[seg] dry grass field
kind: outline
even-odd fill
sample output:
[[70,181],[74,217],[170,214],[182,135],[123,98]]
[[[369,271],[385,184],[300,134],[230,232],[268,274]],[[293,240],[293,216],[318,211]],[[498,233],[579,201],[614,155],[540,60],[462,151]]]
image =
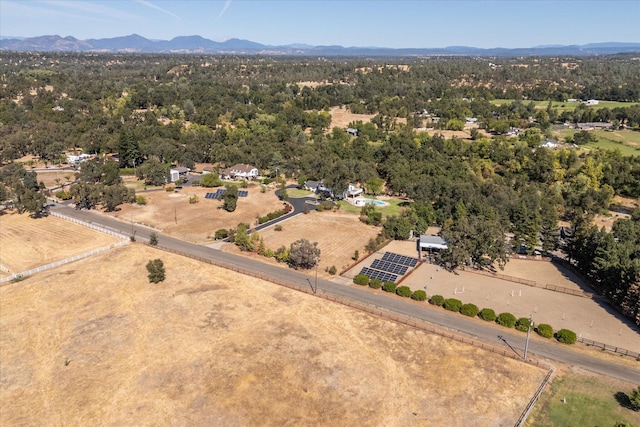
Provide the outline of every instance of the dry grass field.
[[[236,211],[231,213],[222,209],[222,201],[211,199],[205,199],[205,194],[217,190],[197,187],[186,187],[176,192],[157,191],[149,192],[138,192],[137,194],[146,197],[147,205],[140,205],[122,204],[121,210],[108,214],[127,222],[131,221],[148,225],[160,229],[162,233],[195,243],[206,243],[216,230],[222,228],[234,228],[240,223],[247,223],[255,227],[257,217],[282,208],[283,204],[275,195],[273,190],[262,194],[256,185],[247,189],[249,196],[239,198]],[[198,197],[198,203],[193,204],[189,203],[189,198],[195,195]]]
[[[275,250],[282,246],[288,247],[298,239],[305,238],[311,242],[317,242],[321,252],[321,259],[318,268],[318,276],[333,277],[324,271],[334,265],[339,272],[355,262],[351,259],[357,249],[362,257],[365,252],[364,248],[371,238],[375,238],[380,231],[379,227],[369,226],[359,221],[356,215],[338,212],[318,212],[312,211],[308,214],[301,214],[281,223],[282,231],[275,231],[275,227],[271,227],[259,232],[264,241],[266,247]],[[224,246],[224,250],[237,253],[241,253],[235,246],[229,244]],[[243,255],[259,257],[263,261],[277,263],[272,259],[267,259],[256,254],[242,253]]]
[[37,178],[38,182],[43,182],[47,188],[57,187],[57,186],[66,184],[75,181],[75,172],[66,170],[52,170],[44,172],[40,170],[37,174]]
[[52,216],[34,219],[25,214],[13,213],[0,216],[0,263],[9,269],[13,273],[18,273],[39,266],[97,249],[119,241],[117,238]]
[[[334,127],[344,128],[346,129],[351,122],[361,121],[368,124],[375,115],[373,114],[356,114],[352,113],[347,109],[340,107],[335,106],[330,109],[331,119],[331,124],[329,128],[330,130]],[[406,124],[406,118],[396,118],[397,123],[401,123]]]
[[[0,425],[136,425],[245,426],[249,425],[370,426],[512,426],[545,375],[544,370],[388,321],[276,285],[140,245],[134,244],[42,273],[0,288],[0,406]],[[145,262],[160,257],[166,265],[167,281],[154,285],[147,282]]]

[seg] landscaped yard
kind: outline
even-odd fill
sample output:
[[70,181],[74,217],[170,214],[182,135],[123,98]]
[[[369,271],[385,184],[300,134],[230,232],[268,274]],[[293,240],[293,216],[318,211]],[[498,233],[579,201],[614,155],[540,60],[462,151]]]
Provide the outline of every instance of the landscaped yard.
[[[612,109],[617,107],[624,108],[629,107],[634,105],[638,105],[638,103],[606,101],[600,101],[597,105],[590,106],[588,107],[594,109],[607,108]],[[564,111],[573,111],[577,106],[582,104],[579,102],[564,102],[552,101],[552,108],[556,108],[560,113]],[[521,100],[526,105],[533,101],[537,109],[546,109],[550,101],[541,101]],[[516,100],[513,99],[497,99],[489,101],[492,105],[501,105],[510,104]]]
[[638,385],[635,385],[584,371],[571,369],[554,379],[549,390],[543,393],[541,399],[527,422],[527,427],[546,427],[569,426],[594,427],[598,426],[611,427],[617,422],[625,422],[636,426],[640,425],[640,413],[624,407],[624,398],[623,393],[628,393]]
[[[600,148],[610,150],[619,150],[623,156],[640,156],[640,132],[628,130],[611,131],[599,130],[587,131],[597,137],[597,141],[588,143],[579,147],[583,149],[591,149]],[[554,132],[562,140],[568,136],[572,136],[577,132],[572,128]]]

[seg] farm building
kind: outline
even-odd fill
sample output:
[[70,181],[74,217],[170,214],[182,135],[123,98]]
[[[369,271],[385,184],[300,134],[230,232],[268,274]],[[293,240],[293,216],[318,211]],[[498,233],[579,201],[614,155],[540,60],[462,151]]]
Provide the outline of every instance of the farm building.
[[358,136],[359,131],[357,130],[359,129],[351,128],[347,128],[346,131],[349,134],[353,136]]
[[233,166],[225,169],[220,172],[220,178],[225,179],[235,179],[239,178],[248,180],[258,178],[259,174],[258,169],[251,165],[247,164],[237,164]]
[[178,181],[180,178],[180,174],[178,170],[176,169],[170,169],[170,182],[174,183]]

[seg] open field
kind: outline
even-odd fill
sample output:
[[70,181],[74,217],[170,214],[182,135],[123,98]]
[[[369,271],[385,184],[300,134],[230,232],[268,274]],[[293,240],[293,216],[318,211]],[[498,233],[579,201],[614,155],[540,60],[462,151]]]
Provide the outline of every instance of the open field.
[[42,171],[37,172],[37,179],[38,183],[43,182],[47,188],[58,187],[56,186],[62,185],[73,182],[75,179],[75,171],[64,170],[64,171],[51,169],[51,170],[46,172]]
[[[628,130],[618,131],[593,130],[588,132],[596,136],[597,140],[580,146],[581,149],[586,150],[600,148],[608,150],[619,150],[623,156],[640,156],[640,133]],[[557,136],[563,139],[576,133],[573,128],[554,132]]]
[[117,238],[52,216],[34,219],[25,214],[14,213],[0,216],[0,263],[9,269],[13,273],[18,273],[39,266],[97,249],[119,241]]
[[[470,426],[512,426],[545,375],[541,369],[401,325],[257,279],[135,244],[54,269],[0,288],[0,384],[1,426],[36,425],[253,425]],[[156,285],[148,284],[144,263],[153,258],[162,258],[167,270],[167,281]]]
[[[162,233],[195,243],[206,243],[216,230],[222,228],[234,228],[240,223],[247,223],[255,227],[257,217],[282,208],[283,204],[275,195],[273,190],[261,193],[258,185],[248,187],[249,196],[238,198],[237,208],[235,212],[228,212],[222,209],[222,200],[205,199],[205,194],[217,190],[198,187],[187,187],[175,192],[169,192],[162,190],[150,192],[140,192],[137,194],[143,196],[148,200],[145,206],[138,205],[124,204],[120,206],[121,210],[107,214],[128,222],[142,223],[160,229]],[[198,203],[190,204],[188,199],[194,195],[198,196]]]
[[[331,107],[329,112],[331,115],[331,123],[329,129],[334,128],[332,127],[347,128],[351,122],[361,121],[363,123],[369,123],[374,116],[375,118],[375,114],[356,114],[352,113],[347,109],[335,106],[336,107]],[[406,118],[395,118],[396,122],[406,124]]]
[[[423,263],[405,276],[401,283],[415,290],[426,289],[428,296],[439,294],[447,298],[456,298],[465,303],[472,303],[481,308],[493,308],[496,313],[509,312],[518,317],[527,317],[532,314],[535,324],[548,323],[556,330],[567,328],[586,339],[608,344],[640,353],[640,333],[636,327],[614,316],[615,311],[605,303],[601,304],[589,298],[579,297],[481,275],[466,271],[451,273],[434,264]],[[535,281],[541,284],[547,284],[574,289],[584,289],[582,283],[573,281],[577,277],[553,263],[511,259],[505,270],[498,273]],[[417,257],[415,242],[399,241],[392,241],[375,255],[368,258],[345,273],[345,277],[351,279],[364,267],[369,266],[375,258],[381,258],[383,253],[387,251]]]
[[543,393],[526,426],[531,427],[580,426],[585,427],[612,426],[617,422],[626,422],[636,426],[640,425],[640,412],[634,411],[624,407],[619,400],[625,401],[620,393],[628,393],[638,385],[635,385],[574,368],[571,368],[564,372],[559,372],[549,388]]
[[[598,105],[588,106],[588,107],[596,110],[602,108],[607,108],[611,109],[620,107],[621,108],[626,108],[631,106],[638,105],[638,103],[607,101],[599,101]],[[556,108],[560,113],[564,111],[573,111],[577,106],[582,104],[579,102],[564,102],[552,101],[552,108]],[[533,101],[537,109],[546,109],[548,105],[549,101],[541,101],[521,100],[526,105]],[[492,105],[499,105],[510,104],[516,100],[512,99],[497,99],[489,101]]]
[[[282,230],[277,232],[273,226],[259,232],[263,239],[266,247],[275,250],[282,246],[289,247],[291,243],[304,237],[311,242],[317,242],[321,252],[321,258],[318,268],[318,275],[325,277],[333,277],[324,271],[334,265],[339,272],[353,263],[352,258],[356,249],[360,252],[361,256],[365,253],[364,249],[370,238],[375,238],[379,232],[379,228],[367,225],[359,221],[358,217],[347,213],[335,212],[318,212],[312,211],[308,214],[300,214],[281,223]],[[228,244],[224,246],[224,251],[240,252],[234,245]],[[241,253],[244,255],[255,256],[266,262],[277,262],[272,259],[268,259],[256,254]]]

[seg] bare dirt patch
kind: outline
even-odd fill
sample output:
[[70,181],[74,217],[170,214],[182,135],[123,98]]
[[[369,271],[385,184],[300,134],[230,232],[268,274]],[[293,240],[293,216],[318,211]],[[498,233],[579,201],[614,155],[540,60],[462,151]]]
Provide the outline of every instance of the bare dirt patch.
[[[399,426],[404,425],[492,426],[513,425],[545,374],[542,370],[471,347],[265,282],[136,244],[55,269],[0,288],[0,384],[0,405],[11,410],[0,411],[0,422],[3,426],[24,425],[327,425]],[[162,258],[167,268],[167,281],[157,285],[148,284],[144,265],[149,259]]]
[[[74,181],[75,179],[75,172],[66,170],[57,170],[53,169],[49,171],[37,171],[37,179],[39,183],[43,182],[47,188],[57,187]],[[66,179],[68,176],[69,180]]]
[[15,273],[20,272],[72,256],[77,255],[118,242],[118,238],[52,216],[35,219],[31,218],[26,214],[13,213],[0,216],[0,263]]
[[[248,197],[239,197],[236,212],[228,212],[222,209],[222,201],[211,199],[205,199],[206,193],[217,190],[197,187],[186,187],[176,192],[169,192],[162,190],[147,192],[138,192],[137,194],[145,197],[148,203],[144,206],[127,204],[121,205],[121,210],[108,214],[124,221],[145,224],[160,229],[162,233],[195,243],[206,243],[216,230],[222,228],[234,228],[240,223],[247,223],[254,227],[258,216],[263,216],[270,212],[282,209],[283,203],[275,196],[274,191],[261,192],[257,184],[247,189],[249,193]],[[198,197],[198,203],[190,204],[189,199],[194,195]]]
[[[339,272],[346,268],[354,262],[352,258],[357,249],[362,257],[365,252],[364,248],[371,238],[375,238],[379,232],[379,228],[367,225],[359,221],[358,217],[352,214],[336,212],[318,212],[312,211],[308,214],[301,214],[281,223],[282,231],[275,231],[275,227],[271,227],[259,232],[265,243],[266,247],[275,250],[282,246],[288,247],[296,240],[304,238],[312,242],[317,242],[321,252],[321,259],[318,268],[318,275],[325,277],[333,277],[324,271],[332,266],[336,267]],[[232,252],[242,253],[233,245],[225,245],[224,250]],[[273,259],[267,259],[256,254],[252,254],[265,261],[276,263]],[[247,256],[251,254],[241,253]]]
[[[348,109],[336,106],[331,108],[329,112],[332,118],[330,128],[337,127],[346,129],[352,122],[360,121],[363,123],[369,123],[375,115],[371,114],[359,114],[351,113]],[[396,122],[399,123],[406,124],[406,118],[395,118]]]

